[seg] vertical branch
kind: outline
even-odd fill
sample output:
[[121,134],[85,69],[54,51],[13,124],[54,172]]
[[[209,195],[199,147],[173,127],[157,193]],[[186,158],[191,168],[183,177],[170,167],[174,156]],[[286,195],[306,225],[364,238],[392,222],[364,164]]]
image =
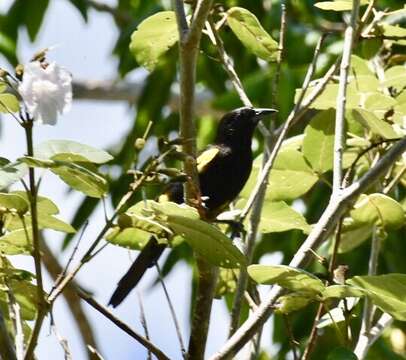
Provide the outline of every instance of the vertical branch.
[[[267,181],[267,176],[262,183],[255,201],[250,219],[250,227],[246,239],[244,252],[248,263],[251,265],[255,242],[257,236],[259,221],[265,196]],[[231,314],[231,320],[229,332],[229,338],[237,329],[239,325],[242,303],[248,280],[248,274],[246,269],[241,269],[238,280],[236,293],[234,299]],[[277,68],[274,81],[272,94],[274,95],[279,81],[281,64],[283,56],[284,42],[286,27],[286,8],[283,3],[281,6],[281,23],[279,45],[278,47]],[[269,142],[268,140],[263,152],[263,166],[265,165],[268,159],[269,147]],[[273,96],[273,102],[275,102],[275,97]]]
[[[42,325],[44,319],[47,311],[46,301],[44,297],[43,279],[42,277],[41,260],[40,241],[38,223],[37,200],[37,190],[35,178],[35,169],[29,166],[29,184],[30,190],[29,197],[31,217],[32,232],[33,250],[33,254],[37,284],[37,295],[38,309],[36,321],[30,339],[25,356],[26,360],[32,359]],[[23,125],[26,133],[27,151],[27,156],[34,156],[33,149],[33,119],[28,119]]]
[[347,82],[351,59],[351,55],[354,41],[354,34],[356,29],[358,18],[360,2],[359,0],[354,0],[351,16],[350,24],[346,27],[344,39],[344,46],[340,69],[339,87],[338,91],[336,107],[335,135],[334,142],[334,152],[333,175],[333,196],[338,196],[342,187],[343,171],[342,167],[344,147],[345,147],[345,114],[346,102]]
[[[183,151],[187,156],[184,165],[184,170],[190,180],[185,185],[185,197],[186,203],[199,207],[200,203],[199,185],[196,164],[196,132],[194,120],[194,105],[196,66],[202,32],[203,28],[212,5],[212,0],[198,0],[195,9],[190,27],[187,26],[183,4],[182,0],[172,0],[176,15],[179,33],[180,91],[180,136],[184,139]],[[199,275],[196,303],[193,315],[188,353],[190,358],[198,360],[203,359],[207,338],[212,302],[217,276],[217,269],[200,256],[196,256]]]

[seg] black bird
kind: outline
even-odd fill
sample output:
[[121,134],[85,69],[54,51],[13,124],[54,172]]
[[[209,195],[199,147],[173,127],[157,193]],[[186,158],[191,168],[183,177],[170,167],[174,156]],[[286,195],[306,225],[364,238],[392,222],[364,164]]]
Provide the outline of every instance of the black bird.
[[[201,194],[205,211],[206,220],[215,220],[216,216],[224,210],[239,194],[249,177],[252,167],[253,160],[251,147],[254,130],[261,119],[277,111],[269,109],[242,107],[234,110],[224,115],[219,124],[214,144],[205,149],[197,159]],[[152,237],[143,249],[127,272],[121,279],[109,302],[114,307],[118,306],[137,284],[147,269],[155,264],[165,249],[166,244],[159,244],[156,238]],[[168,200],[178,203],[184,203],[182,183],[173,183],[167,190],[163,196]]]

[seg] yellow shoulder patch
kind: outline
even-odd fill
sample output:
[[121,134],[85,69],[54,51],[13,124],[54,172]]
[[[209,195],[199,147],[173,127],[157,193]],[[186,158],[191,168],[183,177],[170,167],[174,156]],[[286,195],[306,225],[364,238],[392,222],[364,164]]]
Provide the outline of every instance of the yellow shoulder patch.
[[216,156],[219,152],[220,151],[217,147],[213,147],[204,151],[198,156],[197,161],[197,168],[199,173],[201,173],[207,166]]
[[165,194],[161,194],[158,199],[159,204],[160,203],[164,203],[170,201],[169,197],[168,195],[164,193]]

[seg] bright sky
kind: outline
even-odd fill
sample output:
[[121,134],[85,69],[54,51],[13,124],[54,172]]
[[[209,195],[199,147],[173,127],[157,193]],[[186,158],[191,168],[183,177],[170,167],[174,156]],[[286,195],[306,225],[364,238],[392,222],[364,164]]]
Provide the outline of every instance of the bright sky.
[[[116,35],[110,16],[90,11],[89,23],[85,24],[77,11],[65,0],[52,0],[41,31],[35,44],[30,44],[26,33],[22,31],[19,44],[19,55],[26,62],[36,51],[57,44],[57,48],[50,53],[49,58],[66,67],[77,79],[110,79],[115,73],[115,60],[110,54]],[[133,111],[126,104],[109,102],[75,102],[71,111],[63,117],[55,127],[47,126],[39,126],[35,128],[35,143],[46,140],[63,138],[85,143],[103,149],[120,142],[133,118]],[[106,304],[118,280],[125,272],[131,263],[129,251],[116,247],[110,246],[83,269],[78,276],[80,284],[88,290],[94,293],[94,297],[102,304]],[[147,321],[152,341],[169,355],[170,359],[181,359],[179,348],[174,329],[161,289],[157,287],[152,291],[147,288],[156,275],[155,271],[151,270],[140,286],[143,297]],[[99,350],[106,360],[144,359],[146,353],[144,348],[91,308],[85,305],[100,345]],[[166,281],[182,327],[185,342],[187,342],[190,289],[190,269],[185,265],[180,263]],[[67,188],[54,176],[47,172],[39,193],[49,197],[60,207],[61,219],[70,220],[82,196],[76,192],[67,193]],[[1,124],[0,155],[12,159],[22,155],[25,151],[24,133],[11,118],[3,118]],[[81,344],[68,309],[63,300],[59,299],[55,304],[54,313],[57,328],[61,336],[67,339],[74,359],[84,359]],[[212,317],[216,320],[210,331],[208,350],[209,354],[216,350],[225,341],[228,325],[224,302],[215,301]],[[63,359],[63,351],[50,331],[46,321],[41,336],[37,354],[39,359]],[[142,333],[137,297],[134,291],[129,298],[114,313]],[[79,254],[83,252],[103,225],[103,213],[101,209],[90,219],[90,224],[81,243]],[[50,231],[46,233],[47,243],[59,254],[62,236],[58,233]],[[27,257],[15,257],[14,264],[33,270],[31,260]],[[265,343],[269,344],[271,331],[267,330],[263,336]],[[64,264],[71,253],[67,251],[61,256]],[[3,0],[0,9],[4,9],[11,1]],[[0,67],[6,67],[5,59],[0,58]],[[48,290],[52,284],[47,275],[46,279]],[[112,0],[105,3],[116,3]]]

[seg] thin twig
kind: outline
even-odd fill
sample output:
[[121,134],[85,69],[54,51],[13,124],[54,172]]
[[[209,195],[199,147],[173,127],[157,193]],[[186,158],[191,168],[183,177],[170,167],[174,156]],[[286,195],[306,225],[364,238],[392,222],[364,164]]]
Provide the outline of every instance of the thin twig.
[[298,345],[294,338],[293,330],[288,315],[283,315],[283,317],[287,333],[292,350],[294,360],[298,360],[298,355],[296,350],[297,345]]
[[345,124],[346,97],[348,76],[350,67],[352,50],[354,41],[354,32],[356,31],[360,2],[359,0],[354,0],[351,15],[351,19],[350,23],[346,28],[344,38],[344,42],[343,55],[341,61],[339,83],[336,105],[336,112],[334,144],[333,178],[333,192],[332,196],[339,196],[342,187],[343,171],[343,156],[346,138]]
[[89,295],[83,291],[77,288],[78,295],[87,303],[103,315],[112,322],[118,327],[141,344],[147,349],[151,351],[159,360],[169,360],[169,357],[164,354],[163,352],[147,339],[133,330],[126,324],[112,314],[107,308],[100,304],[96,301]]
[[[150,340],[148,328],[147,324],[146,317],[143,304],[142,296],[140,292],[138,291],[137,290],[138,303],[139,301],[140,314],[141,324],[144,330],[144,333],[147,340]],[[148,348],[148,355],[147,360],[152,360],[152,354],[150,350]]]
[[[382,240],[382,236],[378,232],[377,226],[374,226],[372,230],[372,238],[370,254],[368,266],[368,275],[375,275],[377,270],[378,260],[379,255],[381,247]],[[359,337],[358,342],[363,342],[363,337],[366,336],[368,337],[371,331],[373,318],[376,308],[368,297],[365,297],[362,318],[360,333]]]
[[[381,159],[357,181],[342,191],[340,198],[331,200],[321,217],[310,233],[289,264],[289,266],[301,268],[305,267],[313,257],[309,249],[317,249],[327,238],[335,227],[339,219],[358,196],[372,186],[406,150],[406,137],[391,147]],[[235,354],[256,333],[257,329],[261,327],[273,312],[273,305],[282,293],[282,289],[278,286],[274,286],[261,303],[258,308],[223,346],[219,351],[208,359],[215,360],[225,359]]]
[[68,341],[64,338],[61,335],[58,331],[55,324],[53,316],[51,316],[51,328],[56,337],[64,352],[64,359],[67,360],[71,360],[73,359],[72,354],[69,347]]
[[186,348],[185,348],[179,323],[175,310],[168,291],[163,278],[160,267],[159,267],[158,263],[155,264],[156,270],[157,268],[159,282],[160,282],[164,292],[170,311],[174,324],[176,331],[176,332],[180,346],[181,352],[184,359],[187,359]]
[[[89,360],[93,357],[88,347],[89,346],[96,348],[98,347],[92,326],[91,325],[82,303],[76,292],[77,285],[73,279],[73,282],[68,284],[62,293],[65,300],[79,330],[80,336],[83,346],[88,352],[88,356]],[[46,269],[54,281],[56,282],[63,270],[57,258],[43,239],[41,239],[41,249],[43,252],[43,262]]]

